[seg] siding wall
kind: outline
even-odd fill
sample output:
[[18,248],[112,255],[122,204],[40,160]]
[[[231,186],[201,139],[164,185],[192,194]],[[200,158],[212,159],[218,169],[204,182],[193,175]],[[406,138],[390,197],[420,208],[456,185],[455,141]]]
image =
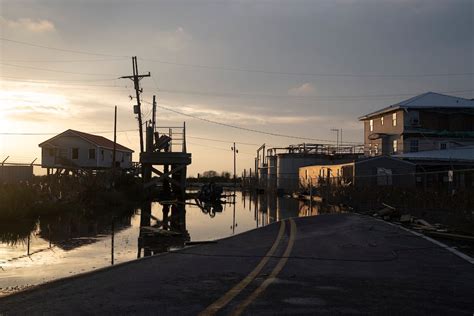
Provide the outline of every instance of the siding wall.
[[[370,145],[371,143],[373,148],[377,145],[379,149],[379,154],[391,154],[393,140],[398,140],[399,144],[399,153],[403,148],[403,142],[400,136],[403,132],[404,118],[404,114],[405,114],[403,110],[398,110],[380,115],[372,118],[374,125],[373,131],[370,131],[370,120],[364,120],[364,142],[365,146],[364,151],[368,157]],[[374,133],[382,133],[392,135],[394,135],[387,138],[385,144],[382,143],[382,139],[372,140],[369,139],[369,135]],[[397,112],[397,126],[392,126],[392,114]],[[384,123],[382,126],[381,120],[382,116],[384,119]]]
[[[112,166],[112,150],[100,148],[92,144],[77,136],[69,136],[65,135],[51,141],[42,148],[42,167],[47,168],[56,168],[64,166],[63,163],[68,161],[77,167],[86,168],[108,168]],[[131,163],[132,155],[117,150],[116,155],[116,160],[120,163],[120,167],[125,168],[131,168]],[[94,148],[96,152],[95,159],[89,159],[89,150]],[[73,148],[78,148],[78,158],[73,160],[72,156]],[[48,148],[55,148],[57,152],[52,157],[50,154]],[[58,159],[57,156],[64,156],[65,160]],[[122,162],[122,157],[124,154],[124,162]]]

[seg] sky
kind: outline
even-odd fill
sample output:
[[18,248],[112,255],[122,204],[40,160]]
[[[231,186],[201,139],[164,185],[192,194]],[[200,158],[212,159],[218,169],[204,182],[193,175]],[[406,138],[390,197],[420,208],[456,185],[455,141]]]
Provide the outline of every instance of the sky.
[[[158,98],[157,122],[159,126],[181,126],[186,120],[188,149],[194,157],[188,173],[192,175],[211,169],[220,171],[233,169],[232,141],[238,142],[237,171],[253,167],[255,152],[260,145],[281,146],[305,142],[318,143],[336,142],[334,128],[343,129],[343,142],[363,143],[363,125],[357,118],[367,113],[428,91],[440,92],[468,98],[474,97],[474,1],[468,0],[399,0],[387,1],[325,0],[207,1],[17,0],[0,0],[0,161],[10,155],[9,162],[25,162],[40,157],[39,143],[69,128],[91,133],[98,132],[112,139],[114,105],[118,105],[118,142],[135,150],[134,160],[138,160],[139,145],[136,120],[133,114],[133,86],[131,80],[118,78],[132,73],[131,56],[138,56],[139,73],[150,72],[152,76],[141,81],[144,118],[148,120],[153,94]],[[272,136],[204,121],[209,120],[242,128],[286,135],[291,137]],[[309,138],[303,140],[291,136]]]

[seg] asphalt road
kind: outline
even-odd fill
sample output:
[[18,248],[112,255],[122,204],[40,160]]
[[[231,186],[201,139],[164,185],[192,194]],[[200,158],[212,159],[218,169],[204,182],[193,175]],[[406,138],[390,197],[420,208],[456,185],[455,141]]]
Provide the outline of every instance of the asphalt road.
[[474,309],[474,265],[430,242],[398,228],[370,218],[352,214],[338,214],[294,219],[271,225],[211,244],[196,246],[177,252],[156,256],[71,278],[57,281],[0,299],[0,315],[33,314],[151,314],[200,315],[251,314],[381,314],[473,315]]

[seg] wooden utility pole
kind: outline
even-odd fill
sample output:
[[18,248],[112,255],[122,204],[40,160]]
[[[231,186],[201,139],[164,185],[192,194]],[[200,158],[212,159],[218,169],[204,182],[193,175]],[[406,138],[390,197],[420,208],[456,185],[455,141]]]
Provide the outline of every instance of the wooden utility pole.
[[[235,191],[236,188],[236,155],[238,152],[238,150],[236,148],[236,143],[234,142],[232,147],[231,148],[233,151],[234,161],[233,168],[233,174],[234,190]],[[234,192],[234,194],[236,193]]]
[[143,75],[139,75],[138,73],[137,56],[132,57],[133,75],[131,76],[125,76],[119,77],[125,79],[131,79],[134,83],[134,87],[136,92],[136,96],[137,104],[134,108],[134,113],[138,115],[139,132],[140,140],[140,150],[143,154],[144,150],[143,129],[141,107],[140,94],[144,90],[140,89],[139,82],[142,78],[146,77],[150,77],[150,73]]
[[156,95],[153,95],[153,99],[152,116],[152,124],[153,132],[155,132],[156,128]]
[[113,152],[112,165],[112,169],[115,170],[116,166],[116,147],[117,121],[117,106],[115,106],[114,119],[114,135]]

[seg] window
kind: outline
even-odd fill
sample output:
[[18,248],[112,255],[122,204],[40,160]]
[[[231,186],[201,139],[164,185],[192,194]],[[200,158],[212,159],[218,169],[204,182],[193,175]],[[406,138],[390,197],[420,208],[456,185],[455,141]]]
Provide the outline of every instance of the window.
[[410,111],[409,114],[410,120],[410,124],[413,126],[418,126],[420,125],[419,112],[417,111]]
[[392,124],[393,126],[397,126],[397,113],[393,113],[392,116]]
[[446,150],[447,148],[447,143],[440,143],[440,150]]
[[76,160],[80,157],[78,157],[79,155],[79,149],[77,148],[72,148],[72,159]]
[[410,143],[410,152],[418,152],[419,150],[419,141],[417,140],[411,140]]
[[89,159],[95,159],[96,157],[96,150],[94,149],[89,149]]
[[384,118],[382,115],[381,120],[381,124],[383,127],[384,123]]
[[378,153],[378,144],[375,144],[374,147],[374,154],[377,155],[378,155],[379,151]]
[[393,153],[397,153],[398,151],[398,142],[397,140],[393,140]]
[[373,131],[374,127],[373,120],[372,118],[369,122],[370,130],[371,131]]

